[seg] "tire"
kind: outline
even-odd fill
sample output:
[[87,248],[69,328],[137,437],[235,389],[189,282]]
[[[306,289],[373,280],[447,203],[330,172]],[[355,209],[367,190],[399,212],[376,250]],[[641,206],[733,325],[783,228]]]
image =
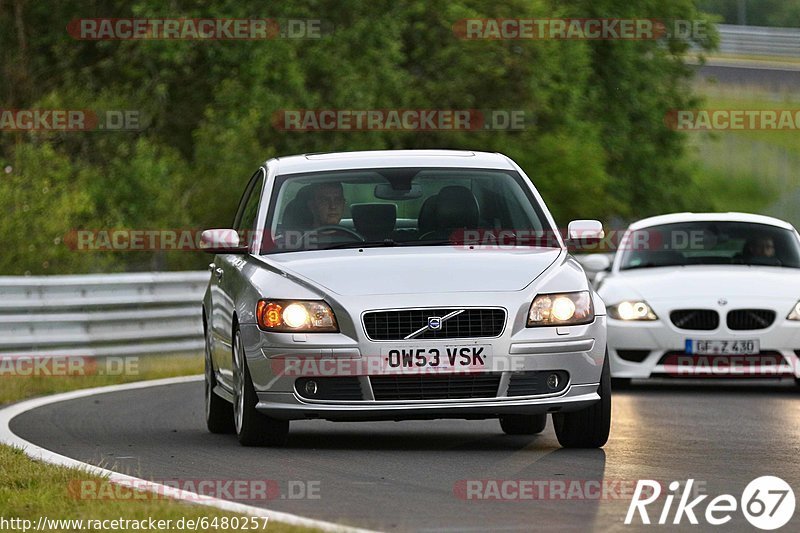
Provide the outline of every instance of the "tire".
[[238,329],[233,338],[234,388],[233,418],[236,433],[241,446],[283,446],[288,438],[289,428],[289,421],[271,418],[261,413],[256,410],[257,398],[244,353],[244,349]]
[[210,347],[208,337],[205,344],[205,369],[204,373],[205,377],[205,418],[208,431],[215,434],[230,434],[235,432],[233,413],[233,405],[212,391],[217,384],[210,353]]
[[503,416],[499,419],[502,430],[509,435],[532,435],[540,433],[545,429],[548,416],[544,413],[535,415],[511,415]]
[[605,445],[609,436],[611,420],[611,383],[608,362],[608,355],[606,354],[601,375],[600,383],[598,387],[599,401],[592,405],[579,411],[564,413],[553,413],[554,426],[557,438],[563,448],[598,448]]
[[632,380],[631,378],[611,378],[611,384],[612,390],[616,389],[617,390],[622,390],[630,388]]

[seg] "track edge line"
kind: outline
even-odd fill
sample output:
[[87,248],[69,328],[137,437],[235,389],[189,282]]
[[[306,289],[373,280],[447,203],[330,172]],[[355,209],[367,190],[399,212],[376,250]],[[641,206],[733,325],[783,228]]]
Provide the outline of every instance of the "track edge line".
[[10,428],[11,421],[18,416],[37,408],[66,401],[102,394],[199,381],[203,379],[202,375],[176,377],[83,389],[25,400],[0,408],[0,443],[21,449],[31,459],[54,465],[75,469],[107,478],[111,483],[130,488],[133,484],[138,489],[162,495],[169,494],[169,498],[186,503],[211,507],[230,512],[265,518],[290,525],[312,528],[327,532],[350,533],[374,533],[370,530],[355,528],[334,523],[211,497],[169,487],[162,484],[123,474],[58,454],[25,440],[12,432]]

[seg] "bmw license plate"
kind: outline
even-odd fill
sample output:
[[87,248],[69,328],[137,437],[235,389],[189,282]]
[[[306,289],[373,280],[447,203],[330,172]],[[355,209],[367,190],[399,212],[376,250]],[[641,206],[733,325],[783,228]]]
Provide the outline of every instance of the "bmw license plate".
[[463,370],[461,371],[480,370],[486,367],[488,358],[491,354],[491,345],[485,345],[443,345],[434,347],[384,347],[381,351],[381,356],[383,369],[388,372],[444,371]]
[[758,354],[760,351],[760,345],[759,340],[696,340],[686,339],[685,344],[685,351],[688,354],[705,355],[746,355]]

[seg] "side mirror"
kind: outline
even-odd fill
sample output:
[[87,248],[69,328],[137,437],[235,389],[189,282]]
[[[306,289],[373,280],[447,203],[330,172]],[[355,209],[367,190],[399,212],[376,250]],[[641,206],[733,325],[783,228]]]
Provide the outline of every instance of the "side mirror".
[[604,238],[605,234],[601,223],[596,220],[574,220],[569,223],[568,228],[568,239],[573,241],[592,242],[596,242]]
[[591,254],[577,258],[585,270],[595,273],[609,270],[611,266],[611,260],[606,254]]
[[232,229],[211,229],[205,230],[201,233],[199,246],[201,250],[209,253],[220,254],[235,254],[246,253],[249,248],[245,245],[241,245],[237,231]]

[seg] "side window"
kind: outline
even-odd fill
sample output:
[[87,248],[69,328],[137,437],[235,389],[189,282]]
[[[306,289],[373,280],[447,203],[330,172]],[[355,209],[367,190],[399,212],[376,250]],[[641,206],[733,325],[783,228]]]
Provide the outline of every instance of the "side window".
[[234,227],[239,233],[241,239],[253,231],[262,191],[264,180],[264,172],[260,169],[251,179],[242,197],[234,223]]

